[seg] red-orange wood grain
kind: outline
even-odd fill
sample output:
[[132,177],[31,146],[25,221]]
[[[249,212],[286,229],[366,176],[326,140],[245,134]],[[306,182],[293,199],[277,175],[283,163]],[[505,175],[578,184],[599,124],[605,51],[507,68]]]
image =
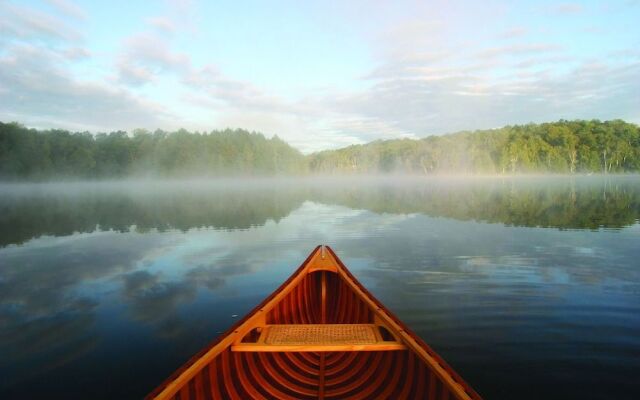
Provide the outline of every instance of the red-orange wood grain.
[[[194,371],[191,365],[199,359],[193,359],[164,384],[150,394],[148,398],[167,398],[162,392],[173,382],[180,382],[180,387],[171,389],[171,398],[184,400],[223,399],[464,399],[482,400],[479,396],[425,344],[368,293],[353,277],[329,248],[327,257],[334,257],[343,274],[327,270],[305,271],[306,263],[314,262],[320,253],[318,247],[292,277],[278,291],[287,290],[285,295],[278,297],[276,292],[255,309],[255,313],[265,311],[264,324],[373,324],[379,322],[382,311],[394,325],[394,336],[402,335],[420,346],[419,350],[377,351],[337,352],[232,352],[230,346],[222,349],[206,364],[184,379],[185,371]],[[294,287],[286,287],[300,273],[305,273]],[[237,332],[243,326],[241,321],[229,332]],[[246,340],[253,338],[256,334],[247,330]],[[269,299],[278,298],[277,304],[269,304]]]

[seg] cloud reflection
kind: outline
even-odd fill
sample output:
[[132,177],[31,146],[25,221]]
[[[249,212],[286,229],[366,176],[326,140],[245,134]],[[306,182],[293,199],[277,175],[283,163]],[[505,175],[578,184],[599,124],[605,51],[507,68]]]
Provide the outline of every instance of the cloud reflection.
[[[131,194],[130,190],[109,189],[114,197],[69,195],[42,196],[53,201],[54,214],[41,213],[49,222],[26,224],[23,238],[43,229],[55,228],[54,222],[70,220],[54,234],[0,249],[0,371],[6,378],[3,387],[21,382],[41,382],[46,372],[68,368],[96,368],[94,354],[113,351],[118,363],[133,365],[151,354],[149,361],[175,366],[233,322],[232,314],[242,315],[282,282],[317,243],[328,243],[372,292],[411,326],[461,367],[487,361],[488,356],[470,348],[505,349],[505,342],[515,337],[548,345],[549,336],[533,338],[529,330],[533,322],[563,335],[575,328],[578,335],[594,327],[578,319],[588,310],[601,311],[611,301],[617,313],[628,315],[638,306],[629,300],[637,295],[637,243],[638,186],[627,178],[583,185],[572,180],[540,180],[537,185],[497,180],[461,184],[452,181],[409,181],[287,187],[259,195],[251,190],[237,190],[231,194],[192,191],[181,206],[181,197],[160,189],[146,196]],[[625,339],[629,334],[629,327],[617,319],[605,321]],[[628,227],[620,231],[591,231],[591,227]],[[573,231],[532,227],[545,226],[579,227]],[[557,317],[578,316],[559,328]],[[161,376],[138,377],[152,386]],[[72,233],[68,227],[87,227],[87,233]],[[139,352],[127,352],[129,340],[139,346]],[[46,208],[40,199],[28,206]],[[209,225],[225,229],[198,229]],[[2,215],[0,221],[17,220]]]
[[71,239],[63,238],[59,239],[51,238],[36,240],[30,246],[6,248],[0,254],[0,355],[0,369],[17,381],[64,365],[94,350],[100,340],[95,328],[97,310],[101,303],[100,293],[93,293],[87,286],[102,282],[103,286],[111,278],[132,269],[151,252],[166,244],[167,239],[156,235],[122,235],[111,233],[99,233],[91,235],[80,235]]

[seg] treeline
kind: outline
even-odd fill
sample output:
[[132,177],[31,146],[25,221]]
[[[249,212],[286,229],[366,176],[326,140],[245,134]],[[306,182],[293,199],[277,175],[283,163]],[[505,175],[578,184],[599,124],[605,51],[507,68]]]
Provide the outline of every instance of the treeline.
[[0,179],[46,179],[52,177],[105,178],[148,175],[166,177],[184,176],[259,175],[374,173],[436,174],[441,173],[497,173],[504,174],[542,172],[567,173],[620,173],[640,170],[640,127],[620,120],[606,121],[561,121],[552,123],[533,124],[429,137],[419,140],[389,140],[320,152],[305,156],[277,137],[267,139],[262,134],[236,129],[203,133],[180,130],[175,132],[135,130],[131,135],[121,131],[106,134],[74,133],[62,130],[40,131],[26,128],[16,123],[0,123]]
[[63,130],[40,131],[26,128],[16,123],[0,123],[0,177],[5,179],[20,178],[45,179],[49,177],[66,177],[97,178],[152,175],[159,176],[210,175],[208,176],[239,174],[258,175],[270,175],[298,173],[305,170],[307,162],[303,155],[276,136],[268,140],[261,134],[238,129],[230,129],[205,133],[191,133],[185,130],[173,132],[136,130],[130,135],[122,131],[94,135],[87,132],[73,133]]
[[419,140],[404,139],[400,140],[378,141],[363,145],[356,145],[332,151],[319,152],[310,157],[310,170],[323,173],[350,172],[376,173],[381,172],[401,172],[422,174],[445,173],[519,173],[542,172],[567,173],[585,172],[616,173],[640,170],[640,127],[620,120],[606,121],[562,121],[558,122],[505,127],[499,129],[461,132],[442,136],[432,136]]

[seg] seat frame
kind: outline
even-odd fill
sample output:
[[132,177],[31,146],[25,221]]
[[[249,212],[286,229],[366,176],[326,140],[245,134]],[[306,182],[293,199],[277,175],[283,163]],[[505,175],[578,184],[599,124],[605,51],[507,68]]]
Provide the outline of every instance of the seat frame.
[[255,342],[247,342],[245,338],[236,341],[231,347],[231,351],[238,352],[323,352],[346,351],[389,351],[406,350],[407,346],[395,338],[391,340],[384,340],[379,325],[373,324],[283,324],[281,325],[264,325],[255,329],[260,333]]

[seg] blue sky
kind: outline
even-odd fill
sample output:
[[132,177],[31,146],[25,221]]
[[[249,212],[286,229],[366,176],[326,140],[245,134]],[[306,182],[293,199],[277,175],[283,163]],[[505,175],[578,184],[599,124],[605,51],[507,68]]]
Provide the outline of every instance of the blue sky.
[[0,1],[0,119],[40,128],[61,128],[94,132],[136,128],[208,130],[229,127],[239,127],[278,135],[305,152],[382,139],[421,137],[466,129],[492,128],[512,124],[580,118],[619,119],[640,123],[640,0],[560,2],[548,1],[267,1],[82,1],[78,0]]

